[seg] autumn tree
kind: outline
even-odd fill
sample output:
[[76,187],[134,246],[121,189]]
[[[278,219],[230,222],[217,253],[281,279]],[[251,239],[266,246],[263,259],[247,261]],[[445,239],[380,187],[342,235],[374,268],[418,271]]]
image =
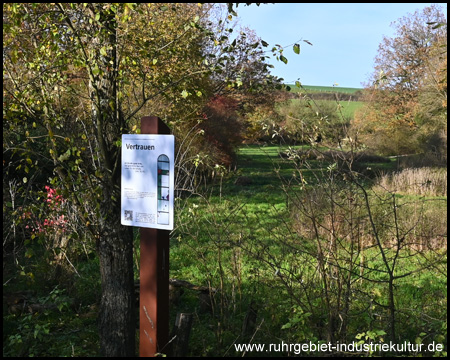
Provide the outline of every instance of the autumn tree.
[[[282,80],[270,74],[270,69],[274,67],[267,62],[270,56],[278,56],[278,60],[287,62],[286,56],[280,57],[283,49],[278,47],[270,47],[268,43],[259,38],[253,30],[239,27],[238,14],[234,9],[232,4],[216,4],[210,8],[209,17],[202,17],[199,22],[200,26],[204,27],[206,36],[200,45],[205,56],[203,62],[213,70],[208,74],[207,82],[203,88],[202,97],[205,101],[200,111],[192,112],[190,119],[184,118],[183,122],[177,124],[176,131],[180,134],[190,134],[182,144],[189,144],[189,149],[181,149],[178,180],[181,188],[189,190],[194,188],[193,184],[200,184],[199,179],[211,178],[217,172],[217,168],[230,168],[235,157],[235,148],[242,140],[242,136],[248,124],[248,115],[258,110],[268,114],[273,111],[275,95],[274,90],[282,88]],[[182,94],[187,101],[198,95],[198,91],[187,91]],[[295,43],[294,52],[300,46]]]
[[[436,42],[433,45],[426,60],[426,71],[423,86],[418,98],[419,108],[418,110],[419,140],[424,151],[433,154],[441,164],[447,163],[447,38],[446,33],[438,37]],[[434,27],[442,27],[447,25],[443,23],[431,23],[430,25]]]
[[[4,114],[3,129],[4,173],[15,181],[20,181],[21,207],[13,209],[10,214],[15,222],[24,221],[25,207],[36,203],[45,185],[51,184],[77,214],[81,228],[88,231],[95,244],[100,263],[100,274],[102,289],[99,319],[100,351],[103,356],[134,356],[135,330],[132,251],[133,241],[131,228],[120,225],[120,140],[122,134],[137,131],[137,123],[142,116],[151,114],[164,118],[174,130],[190,132],[189,128],[211,92],[211,74],[221,71],[226,61],[224,57],[231,49],[225,49],[219,54],[207,54],[202,44],[209,42],[220,44],[225,38],[215,39],[216,34],[204,25],[210,5],[193,4],[53,3],[5,3],[3,7],[3,82]],[[228,78],[230,85],[238,86],[237,78]],[[77,239],[75,232],[71,236],[72,242]],[[22,236],[30,237],[25,230]]]
[[204,76],[211,68],[201,65],[202,53],[194,42],[204,35],[197,25],[203,10],[198,5],[156,4],[91,4],[4,4],[4,134],[4,151],[9,155],[16,154],[27,170],[24,179],[29,186],[43,168],[48,168],[51,182],[74,207],[95,241],[100,262],[102,290],[99,323],[101,354],[107,356],[134,356],[135,331],[132,250],[133,242],[131,228],[120,225],[120,135],[130,131],[150,102],[161,97],[168,103],[180,101],[182,92],[198,90]]
[[[436,82],[436,70],[446,61],[442,51],[439,55],[436,49],[446,36],[446,20],[441,8],[436,5],[432,5],[398,20],[392,24],[396,31],[395,37],[385,37],[379,46],[378,53],[375,59],[375,70],[369,83],[366,87],[366,106],[357,113],[355,121],[356,128],[360,130],[364,141],[370,146],[376,147],[384,153],[399,154],[419,151],[420,145],[418,135],[425,119],[421,115],[420,97],[431,82]],[[436,104],[438,108],[442,108],[442,101],[440,105]]]

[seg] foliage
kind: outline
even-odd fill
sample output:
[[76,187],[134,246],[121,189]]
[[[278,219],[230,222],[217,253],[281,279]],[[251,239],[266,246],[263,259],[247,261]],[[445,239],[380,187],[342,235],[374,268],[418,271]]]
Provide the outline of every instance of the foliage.
[[289,100],[285,103],[278,104],[278,111],[279,115],[282,119],[280,125],[286,132],[287,139],[300,143],[307,144],[313,143],[319,139],[329,144],[338,144],[345,136],[345,132],[347,120],[342,118],[338,112],[339,103],[331,101],[317,101],[307,98],[301,98],[294,100]]
[[[171,238],[171,277],[218,290],[205,305],[196,291],[186,289],[171,306],[171,314],[186,312],[194,314],[188,354],[194,356],[235,356],[234,343],[250,342],[263,344],[282,343],[326,342],[330,333],[342,344],[362,340],[370,343],[371,338],[389,340],[388,289],[381,252],[370,243],[374,238],[367,220],[364,202],[364,193],[340,176],[341,170],[333,165],[339,154],[329,151],[326,157],[310,157],[298,162],[302,154],[299,147],[292,147],[300,156],[291,160],[278,154],[289,151],[287,147],[253,145],[241,148],[238,153],[238,173],[224,179],[222,187],[208,185],[203,195],[177,200],[183,204],[177,214],[177,226]],[[397,194],[398,228],[406,237],[395,275],[410,275],[395,279],[397,343],[414,342],[419,338],[425,345],[434,342],[446,345],[446,255],[437,242],[446,227],[445,202],[436,198],[402,197]],[[60,288],[54,300],[47,299],[45,304],[74,304],[59,310],[55,308],[46,315],[5,315],[6,333],[14,338],[4,340],[6,354],[18,355],[13,340],[19,336],[29,345],[30,354],[97,356],[98,340],[95,327],[96,309],[100,293],[98,258],[74,263],[81,277],[76,277],[71,291]],[[368,193],[373,214],[388,257],[395,259],[395,226],[393,215],[392,198],[382,190]],[[53,286],[35,297],[43,300],[48,298]],[[307,221],[316,223],[319,236],[314,235],[314,229],[307,225]],[[41,342],[34,341],[35,328],[41,332]],[[240,183],[235,180],[244,175],[252,183]],[[420,236],[422,247],[411,247]],[[351,152],[341,158],[351,162]],[[335,242],[337,253],[332,250],[332,238]],[[36,325],[49,329],[48,335]],[[9,291],[10,282],[3,288]],[[412,355],[394,353],[393,356]]]
[[[101,355],[134,355],[133,264],[132,233],[129,228],[122,227],[118,219],[120,206],[120,138],[123,133],[136,132],[139,118],[150,113],[164,118],[179,137],[186,139],[193,130],[203,107],[214,93],[218,81],[225,81],[225,88],[238,88],[244,84],[238,75],[221,79],[216,76],[229,64],[243,65],[266,44],[257,39],[252,46],[242,36],[231,42],[227,34],[215,34],[208,19],[212,5],[192,4],[70,3],[28,4],[4,3],[4,58],[3,87],[4,101],[3,116],[5,168],[4,198],[8,198],[4,223],[11,221],[5,249],[11,249],[16,256],[25,244],[26,254],[32,255],[31,249],[40,251],[41,241],[48,242],[48,232],[37,238],[20,218],[24,214],[33,214],[39,222],[47,211],[53,219],[61,219],[60,209],[45,209],[41,202],[44,185],[56,189],[76,221],[63,225],[71,230],[63,240],[75,239],[70,246],[75,249],[80,240],[95,248],[99,259],[102,288],[99,322]],[[188,175],[194,172],[195,158],[184,158]],[[252,62],[261,77],[267,67],[260,57],[258,62]],[[243,62],[226,59],[227,54],[240,55]],[[72,263],[66,252],[62,252],[67,263]],[[231,4],[229,16],[231,20],[235,13]],[[245,68],[240,73],[251,74],[251,68]],[[219,156],[217,161],[228,160]],[[279,60],[287,62],[285,55]],[[216,53],[211,48],[221,50]]]
[[[396,31],[395,37],[391,38],[385,37],[379,47],[374,74],[371,79],[371,83],[366,86],[366,106],[357,114],[354,124],[354,129],[361,141],[385,154],[395,155],[400,154],[415,153],[428,150],[426,144],[429,139],[444,130],[446,134],[446,72],[446,20],[441,8],[432,5],[400,19],[393,24]],[[438,154],[443,152],[439,149]]]
[[[4,313],[3,319],[4,339],[3,356],[95,356],[98,352],[98,336],[96,326],[96,313],[94,307],[79,306],[73,294],[57,286],[43,288],[41,283],[40,288],[31,286],[40,290],[31,291],[29,286],[27,291],[13,291],[8,286],[4,287],[4,295],[6,296],[8,309]],[[88,291],[93,292],[94,288],[92,282]]]
[[[61,190],[61,194],[82,221],[84,228],[89,230],[91,241],[95,239],[101,266],[103,292],[100,321],[102,354],[134,354],[134,335],[132,331],[134,312],[131,306],[133,281],[132,244],[128,230],[120,226],[119,213],[120,148],[117,143],[122,133],[129,131],[133,125],[131,121],[148,102],[164,93],[169,102],[174,98],[182,99],[182,90],[190,89],[210,70],[193,67],[202,56],[199,46],[186,46],[202,33],[196,26],[195,18],[202,10],[190,5],[178,8],[176,4],[169,8],[158,4],[35,4],[3,4],[6,17],[4,44],[5,51],[4,92],[5,96],[4,127],[8,131],[3,147],[12,157],[17,151],[28,175],[22,181],[32,188],[22,189],[32,205],[35,200],[34,190],[44,185],[27,180],[37,179],[41,172],[41,164],[47,166],[44,179]],[[170,23],[163,15],[167,10],[176,15],[174,23]],[[110,326],[124,330],[111,339]],[[108,301],[108,291],[115,296],[114,305]],[[14,178],[13,169],[18,166],[10,163],[9,175]],[[165,25],[157,23],[156,19],[166,21]],[[152,17],[154,26],[147,26]],[[117,265],[111,267],[112,257]],[[164,36],[157,34],[163,28]],[[192,52],[180,50],[188,47]]]
[[237,112],[238,101],[222,96],[218,96],[214,98],[205,106],[204,111],[205,120],[199,126],[204,132],[208,147],[210,147],[209,153],[214,159],[215,164],[220,164],[228,167],[233,164],[235,155],[234,153],[236,148],[242,142],[242,123]]
[[[210,179],[212,174],[217,173],[216,168],[223,166],[229,170],[235,156],[233,148],[239,143],[243,130],[246,126],[245,120],[254,112],[263,108],[267,110],[274,106],[274,88],[281,88],[282,80],[271,75],[269,71],[272,66],[267,63],[270,54],[277,53],[278,49],[264,50],[270,45],[257,37],[254,31],[237,27],[236,10],[230,13],[222,3],[210,9],[210,17],[200,23],[206,28],[206,36],[202,44],[202,50],[205,54],[203,63],[212,69],[208,74],[208,82],[201,94],[202,102],[197,110],[190,113],[192,117],[188,118],[184,115],[183,122],[177,121],[172,129],[181,140],[179,166],[183,174],[180,183],[185,184],[181,188],[193,190],[201,180]],[[221,101],[227,101],[230,114],[225,114],[223,109],[219,110]],[[185,92],[186,99],[190,98],[195,93]],[[187,174],[193,174],[190,179]],[[219,131],[212,131],[215,127]]]
[[272,106],[259,106],[256,110],[246,114],[246,128],[245,137],[248,143],[263,141],[267,142],[280,140],[286,143],[293,144],[298,143],[305,144],[324,143],[334,146],[344,146],[343,142],[347,136],[349,126],[356,110],[363,106],[362,102],[354,100],[360,97],[352,93],[340,92],[340,88],[331,88],[332,92],[326,87],[323,93],[310,86],[304,86],[297,82],[296,86],[288,92],[284,91],[276,91]]
[[[273,54],[287,63],[285,47],[269,45],[249,32],[231,38],[230,22],[236,15],[231,3],[215,35],[210,5],[186,4],[4,4],[4,319],[4,356],[62,356],[135,355],[135,313],[133,245],[138,239],[118,225],[118,180],[120,176],[120,134],[138,131],[139,116],[154,114],[164,118],[177,136],[177,188],[179,197],[176,202],[178,220],[171,241],[171,275],[207,287],[209,295],[201,297],[189,289],[171,309],[195,313],[190,349],[192,355],[214,356],[233,355],[232,345],[239,341],[273,343],[275,338],[286,342],[376,340],[385,335],[395,341],[446,342],[446,219],[443,198],[422,198],[416,193],[405,195],[370,186],[374,181],[365,177],[364,167],[385,168],[376,156],[360,156],[345,130],[336,136],[335,110],[312,98],[305,109],[292,106],[292,114],[271,105],[282,96],[274,92],[266,102],[266,93],[281,84],[273,78],[266,83],[264,57]],[[435,71],[423,83],[430,95],[420,91],[414,121],[427,131],[412,137],[419,145],[438,129],[443,133],[444,96],[436,100],[431,89],[443,96],[446,88],[444,81],[431,82],[433,76],[445,80],[443,41],[430,47]],[[313,140],[313,147],[284,149],[285,157],[276,146],[242,148],[238,153],[236,173],[227,173],[243,129],[248,124],[247,139],[260,139],[266,130],[270,138],[285,131],[288,116],[299,116],[288,125],[298,133],[300,114],[309,131],[297,134],[295,140]],[[318,134],[326,144],[345,139],[346,152],[319,147]],[[198,181],[214,174],[221,182],[210,183]],[[400,182],[411,191],[398,173],[391,178]],[[68,242],[54,244],[56,234]],[[292,51],[300,53],[300,45],[295,43]],[[406,136],[398,126],[398,136]]]

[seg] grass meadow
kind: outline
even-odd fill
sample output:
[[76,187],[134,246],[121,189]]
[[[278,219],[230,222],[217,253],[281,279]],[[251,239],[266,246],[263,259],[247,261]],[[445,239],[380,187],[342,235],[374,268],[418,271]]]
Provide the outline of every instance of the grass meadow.
[[[314,100],[318,108],[323,108],[325,104],[329,104],[336,108],[337,116],[344,119],[353,119],[355,111],[362,107],[365,103],[361,101],[347,101],[325,100]],[[290,99],[290,103],[294,106],[297,104],[301,104],[301,100],[297,99]]]
[[[434,341],[446,345],[446,218],[438,216],[446,212],[446,195],[434,194],[425,198],[420,194],[403,195],[394,193],[380,185],[371,187],[383,178],[364,181],[364,190],[343,180],[332,162],[313,160],[299,162],[279,155],[288,151],[308,151],[307,147],[245,146],[240,149],[237,173],[217,180],[213,190],[187,199],[171,243],[171,277],[188,280],[211,288],[205,309],[196,291],[184,290],[172,312],[189,312],[195,315],[189,350],[191,356],[242,356],[235,349],[234,344],[251,342],[256,344],[317,342],[378,342],[391,341],[429,344]],[[380,164],[380,174],[396,167],[394,161],[389,164]],[[295,355],[288,351],[269,355]],[[388,353],[379,352],[373,354],[387,357]],[[394,356],[412,354],[389,352]],[[311,351],[310,356],[325,355]],[[446,352],[434,352],[438,357]],[[246,353],[248,357],[259,353]]]
[[[446,197],[437,186],[435,193],[424,195],[389,187],[399,181],[395,159],[388,162],[360,163],[359,168],[372,166],[379,176],[347,178],[355,175],[326,148],[304,146],[246,145],[239,149],[236,171],[215,178],[207,187],[199,185],[195,192],[176,199],[176,227],[170,235],[170,278],[190,286],[171,287],[170,314],[172,328],[177,313],[192,313],[193,321],[186,356],[281,356],[298,355],[293,349],[274,347],[273,351],[261,353],[257,349],[237,350],[236,344],[323,344],[380,343],[443,344],[445,351],[361,352],[356,353],[334,350],[330,352],[306,351],[301,355],[379,356],[446,355],[447,329]],[[98,259],[93,248],[79,239],[79,254],[71,254],[69,266],[62,268],[55,283],[53,263],[43,261],[42,246],[29,244],[27,256],[20,261],[20,275],[4,273],[3,356],[98,356],[97,322],[100,287]],[[139,280],[139,233],[135,230],[135,277]],[[430,177],[425,182],[428,188],[433,188],[435,180]],[[137,319],[136,341],[138,347],[139,336]],[[424,171],[419,179],[429,175]]]

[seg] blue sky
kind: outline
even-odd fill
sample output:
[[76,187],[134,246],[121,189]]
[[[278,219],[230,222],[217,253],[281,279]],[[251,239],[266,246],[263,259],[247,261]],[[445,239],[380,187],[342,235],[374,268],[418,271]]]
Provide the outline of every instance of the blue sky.
[[[288,60],[288,65],[274,59],[270,62],[276,67],[272,70],[272,74],[285,79],[284,83],[293,83],[297,80],[306,85],[332,86],[336,84],[341,87],[363,87],[373,70],[378,47],[384,36],[393,37],[395,32],[390,23],[431,5],[431,3],[323,3],[277,3],[245,6],[241,3],[237,9],[239,24],[253,29],[259,37],[270,44],[270,48],[277,43],[283,46],[292,44],[301,39],[311,41],[312,47],[301,41],[301,55],[294,54],[291,46],[283,51]],[[446,13],[446,3],[441,5]]]

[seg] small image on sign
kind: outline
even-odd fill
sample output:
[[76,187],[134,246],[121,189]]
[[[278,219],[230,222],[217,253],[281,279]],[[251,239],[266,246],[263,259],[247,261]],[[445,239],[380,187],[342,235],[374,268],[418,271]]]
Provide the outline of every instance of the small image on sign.
[[124,217],[126,221],[133,221],[133,211],[131,210],[124,210]]

